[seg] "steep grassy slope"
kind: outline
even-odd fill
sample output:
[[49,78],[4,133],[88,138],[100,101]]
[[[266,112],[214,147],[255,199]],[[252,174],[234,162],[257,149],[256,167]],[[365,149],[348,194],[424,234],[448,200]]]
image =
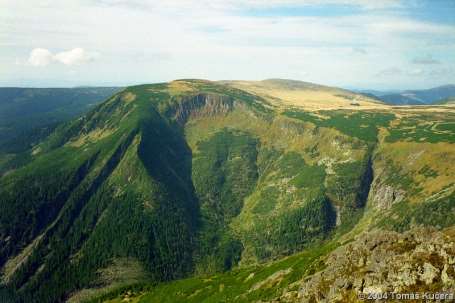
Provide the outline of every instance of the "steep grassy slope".
[[[242,268],[207,278],[197,277],[154,286],[138,284],[134,287],[125,287],[90,302],[118,303],[123,302],[137,303],[176,302],[308,302],[364,302],[369,295],[386,295],[382,299],[388,302],[399,302],[396,296],[400,294],[416,293],[420,296],[437,292],[453,293],[455,286],[455,272],[453,266],[455,233],[453,227],[439,231],[429,228],[416,228],[402,234],[386,231],[368,232],[357,239],[343,244],[328,244],[269,264]],[[413,302],[425,301],[421,297]]]
[[297,284],[302,276],[306,276],[320,270],[323,266],[322,262],[327,254],[337,247],[335,244],[324,244],[317,248],[285,258],[275,262],[271,263],[239,268],[231,271],[207,277],[200,276],[158,285],[151,285],[137,284],[133,286],[120,288],[110,293],[86,302],[107,302],[111,303],[128,302],[161,302],[165,303],[178,302],[252,302],[266,302],[281,295],[285,289],[291,289],[293,284]]
[[[417,224],[450,226],[454,223],[448,214],[453,208],[455,169],[439,159],[450,162],[455,160],[451,112],[399,110],[382,112],[379,105],[373,110],[335,110],[305,111],[298,107],[289,107],[268,96],[238,89],[229,84],[197,80],[180,80],[167,83],[130,87],[112,97],[83,117],[59,126],[54,133],[30,151],[28,162],[0,178],[0,263],[3,285],[0,295],[21,302],[77,301],[100,295],[100,300],[126,296],[145,302],[203,302],[268,300],[280,297],[284,289],[295,290],[296,282],[324,267],[323,261],[329,252],[360,234],[374,228],[406,230]],[[165,284],[160,283],[186,277],[191,278]],[[104,296],[115,287],[121,289]]]

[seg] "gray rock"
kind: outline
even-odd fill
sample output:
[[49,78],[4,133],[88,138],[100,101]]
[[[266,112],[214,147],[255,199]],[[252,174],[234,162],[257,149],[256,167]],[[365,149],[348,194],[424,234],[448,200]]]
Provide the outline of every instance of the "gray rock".
[[387,231],[375,231],[364,234],[353,242],[338,248],[329,255],[325,262],[326,266],[322,271],[301,279],[298,296],[288,295],[284,292],[282,297],[276,298],[281,302],[357,302],[357,294],[362,293],[400,292],[402,293],[419,291],[424,292],[434,292],[438,287],[442,291],[455,290],[455,268],[452,263],[455,257],[455,246],[451,245],[455,237],[455,233],[445,233],[432,228],[415,228],[403,234]]

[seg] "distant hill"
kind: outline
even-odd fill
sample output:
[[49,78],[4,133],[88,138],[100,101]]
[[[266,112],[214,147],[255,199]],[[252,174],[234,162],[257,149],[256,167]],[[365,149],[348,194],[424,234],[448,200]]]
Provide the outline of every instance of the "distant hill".
[[381,91],[383,90],[365,89],[351,89],[354,91],[360,93],[369,95],[373,95],[377,97],[380,97],[386,95],[398,93],[401,91],[399,90],[387,90]]
[[445,99],[449,97],[455,97],[455,85],[445,85],[429,89],[421,90],[407,90],[402,92],[390,94],[382,95],[377,96],[386,103],[396,105],[417,105],[432,104],[436,103],[441,100]]
[[[26,148],[29,143],[37,140],[49,132],[60,122],[65,121],[86,112],[94,106],[120,90],[118,87],[89,87],[67,88],[28,88],[4,87],[0,89],[0,152],[6,150],[10,152]],[[10,140],[15,140],[14,144],[11,144]]]
[[361,92],[360,94],[368,98],[373,99],[379,102],[384,102],[381,98],[381,97],[372,93],[365,92]]
[[260,81],[221,81],[223,83],[236,88],[241,89],[253,94],[257,94],[273,104],[283,106],[293,106],[303,108],[311,111],[324,109],[329,110],[337,109],[384,108],[384,103],[377,98],[354,92],[344,89],[295,80],[281,79],[268,79]]

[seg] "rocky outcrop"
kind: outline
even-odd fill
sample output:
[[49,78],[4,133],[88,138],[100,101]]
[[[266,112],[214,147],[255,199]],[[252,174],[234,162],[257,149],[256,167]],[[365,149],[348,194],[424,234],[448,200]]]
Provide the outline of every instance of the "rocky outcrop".
[[233,109],[235,101],[230,97],[225,95],[221,95],[210,93],[202,93],[195,96],[187,97],[183,98],[175,107],[172,112],[174,118],[180,125],[184,125],[190,118],[202,117],[222,114],[226,114]]
[[386,210],[384,209],[390,209],[393,204],[400,202],[404,199],[405,193],[403,190],[395,188],[392,186],[385,184],[375,183],[372,187],[372,194],[371,196],[372,202],[375,208]]
[[407,293],[442,292],[455,293],[455,230],[441,232],[433,229],[416,228],[403,234],[386,231],[376,231],[365,234],[355,241],[341,247],[334,251],[325,261],[325,269],[300,281],[298,291],[284,292],[278,302],[357,302],[360,296],[373,293]]
[[405,198],[406,192],[402,189],[396,186],[386,183],[387,177],[385,169],[375,169],[375,176],[373,181],[371,185],[369,196],[368,198],[370,202],[372,207],[382,210],[390,209],[395,203],[401,202]]

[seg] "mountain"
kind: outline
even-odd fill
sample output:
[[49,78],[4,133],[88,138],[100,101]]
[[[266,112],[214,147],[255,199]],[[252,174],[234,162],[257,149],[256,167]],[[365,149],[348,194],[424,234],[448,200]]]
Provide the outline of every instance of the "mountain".
[[401,92],[398,90],[387,90],[381,91],[383,90],[365,89],[352,89],[352,91],[363,94],[372,95],[378,97],[380,97],[384,95],[388,95]]
[[0,152],[16,152],[25,149],[35,142],[37,142],[46,135],[50,133],[59,122],[66,121],[88,111],[96,105],[120,90],[120,88],[110,87],[91,87],[69,88],[26,88],[2,87],[0,90]]
[[398,105],[415,105],[430,104],[434,104],[441,100],[451,97],[455,97],[455,85],[446,85],[424,90],[409,90],[397,93],[389,94],[378,96],[380,99],[389,104]]
[[[84,301],[185,302],[249,302],[276,300],[298,302],[298,290],[301,284],[315,292],[324,283],[316,275],[324,270],[333,272],[342,271],[332,256],[352,243],[358,245],[374,231],[383,232],[393,245],[400,242],[402,231],[417,234],[416,226],[435,227],[445,231],[455,224],[452,213],[455,206],[455,168],[445,163],[455,162],[455,110],[451,108],[392,108],[362,95],[336,88],[287,80],[213,82],[204,80],[185,79],[172,82],[128,87],[117,93],[82,116],[61,124],[48,136],[27,151],[30,158],[0,176],[0,298],[7,302],[80,302]],[[427,284],[433,290],[449,284],[454,272],[445,269],[448,280],[434,279]],[[443,270],[450,260],[435,258],[429,260],[431,266]],[[411,254],[417,243],[397,247],[397,255]],[[412,263],[406,259],[400,263],[428,267],[422,259]],[[358,259],[354,256],[341,261],[347,266]],[[353,275],[345,274],[347,283],[357,274],[352,267]]]
[[365,95],[334,87],[325,86],[317,84],[293,80],[279,79],[269,79],[261,81],[229,81],[221,82],[228,85],[257,95],[272,103],[285,104],[291,106],[296,106],[310,110],[330,110],[342,108],[347,109],[354,109],[358,107],[365,109],[383,108],[383,102],[377,99]]

